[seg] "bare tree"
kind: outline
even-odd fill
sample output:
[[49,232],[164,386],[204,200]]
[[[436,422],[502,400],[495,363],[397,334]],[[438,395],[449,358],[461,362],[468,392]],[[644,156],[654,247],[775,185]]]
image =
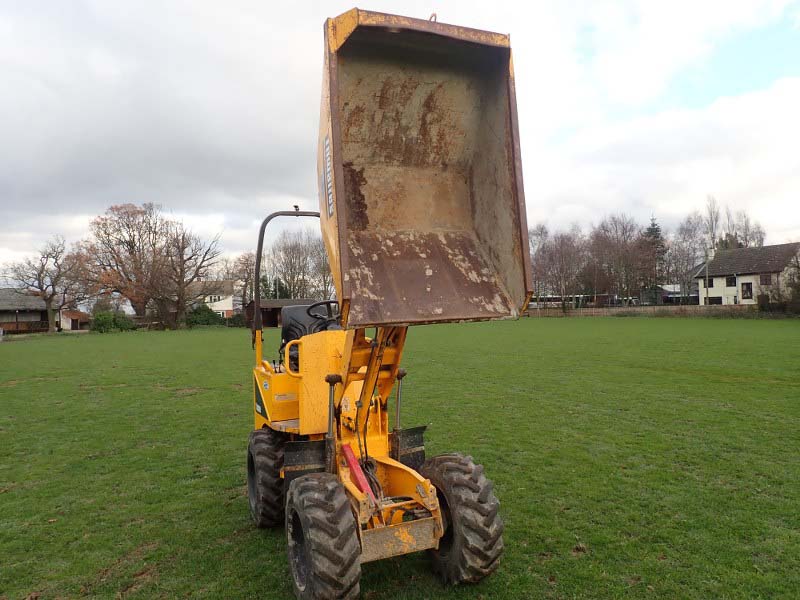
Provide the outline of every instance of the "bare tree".
[[537,251],[548,238],[549,236],[549,232],[547,227],[544,223],[540,223],[528,229],[528,235],[531,258],[535,256]]
[[725,216],[723,224],[723,234],[725,237],[738,238],[738,232],[737,221],[731,208],[726,204],[725,207]]
[[531,255],[532,277],[535,295],[538,303],[542,295],[546,293],[546,273],[545,256],[543,250],[549,237],[549,232],[546,226],[540,223],[528,229],[529,246]]
[[744,247],[751,247],[754,242],[754,233],[753,229],[755,224],[745,210],[740,210],[736,216],[736,224],[735,229],[738,239]]
[[756,223],[752,229],[752,239],[751,246],[756,247],[763,247],[765,242],[766,234],[764,230],[760,224]]
[[219,257],[216,262],[213,269],[210,270],[209,277],[215,280],[237,280],[238,274],[236,264],[236,259],[229,257]]
[[311,270],[313,285],[313,297],[326,300],[331,299],[334,294],[334,283],[328,259],[327,252],[322,236],[318,235],[309,235]]
[[561,299],[562,310],[566,311],[568,297],[574,297],[578,290],[579,275],[585,262],[585,241],[580,231],[576,226],[569,232],[557,233],[547,239],[537,250],[538,257],[545,275],[545,279],[551,288],[557,292]]
[[299,231],[283,231],[270,249],[266,261],[271,265],[274,275],[285,287],[286,292],[290,298],[300,298],[307,297],[311,292],[311,251],[307,232]]
[[207,243],[185,227],[182,223],[173,221],[167,223],[164,247],[163,267],[155,278],[151,293],[161,319],[169,328],[176,328],[184,320],[187,309],[207,295],[221,291],[214,287],[218,282],[206,281],[221,252],[217,236]]
[[262,257],[260,291],[262,298],[285,298],[289,296],[284,284],[279,280],[277,262],[272,253],[272,247],[266,248]]
[[719,229],[720,219],[720,210],[719,205],[715,197],[710,194],[707,198],[705,210],[704,221],[705,226],[708,237],[708,248],[714,248],[716,244]]
[[85,278],[83,258],[78,251],[68,251],[64,240],[61,236],[56,236],[44,244],[35,257],[31,257],[9,265],[5,277],[20,287],[20,293],[36,295],[44,301],[48,318],[48,330],[52,332],[56,331],[56,315],[63,307],[76,306],[90,295],[90,291],[84,283]]
[[[727,204],[724,208],[724,218],[721,235],[713,239],[713,247],[720,250],[726,250],[759,246],[763,246],[765,234],[763,229],[759,223],[753,220],[744,209],[735,214]],[[711,222],[707,214],[707,223]]]
[[248,252],[242,254],[235,259],[233,273],[234,279],[239,287],[239,292],[237,295],[240,299],[240,308],[244,308],[249,301],[253,299],[253,294],[255,274],[255,252]]
[[705,238],[705,228],[704,219],[697,211],[686,217],[679,225],[670,241],[668,257],[674,277],[681,287],[681,299],[687,299],[691,290],[695,273],[704,258]]
[[599,232],[597,228],[593,228],[586,241],[587,253],[587,260],[581,277],[583,289],[592,294],[594,306],[604,303],[598,298],[604,295],[608,296],[612,290],[613,284],[610,277],[609,258],[609,250],[604,236]]
[[154,305],[165,325],[175,327],[182,322],[188,306],[209,293],[206,284],[194,285],[206,281],[220,254],[218,238],[205,242],[179,222],[165,218],[155,204],[134,205],[126,204],[110,207],[105,214],[94,219],[90,225],[90,238],[83,245],[89,267],[89,279],[100,291],[108,295],[121,295],[129,301],[137,316],[144,316],[149,306]]
[[326,247],[319,233],[307,231],[283,231],[277,239],[265,253],[263,260],[262,290],[276,297],[300,298],[311,297],[322,299],[331,299],[335,292],[333,279],[328,260]]
[[634,291],[638,288],[642,264],[638,241],[641,234],[641,227],[630,217],[624,214],[617,214],[605,218],[592,232],[592,248],[599,254],[601,263],[606,271],[614,289],[612,291],[623,297],[625,303],[629,303]]
[[91,264],[90,275],[92,282],[99,288],[107,293],[117,293],[128,299],[137,316],[144,316],[154,288],[164,267],[164,247],[168,225],[155,204],[144,204],[140,206],[125,204],[110,207],[105,214],[94,219],[90,224],[91,237],[84,245],[84,250]]

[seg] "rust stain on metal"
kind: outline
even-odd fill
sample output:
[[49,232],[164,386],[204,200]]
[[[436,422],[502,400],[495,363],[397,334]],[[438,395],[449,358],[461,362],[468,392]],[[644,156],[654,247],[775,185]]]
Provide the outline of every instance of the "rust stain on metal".
[[367,182],[364,176],[364,169],[357,170],[351,162],[343,163],[345,195],[347,206],[347,219],[349,228],[355,231],[362,231],[366,229],[369,223],[369,219],[367,213],[367,206],[362,188]]
[[438,540],[436,533],[436,522],[434,518],[429,517],[413,521],[403,522],[388,526],[364,530],[361,532],[362,540],[362,548],[361,563],[436,547]]
[[355,106],[348,111],[342,130],[342,134],[345,139],[349,139],[351,136],[351,129],[359,130],[363,125],[366,112],[364,106]]
[[419,121],[419,136],[418,134],[420,152],[418,156],[423,153],[427,154],[421,162],[429,164],[446,163],[445,159],[448,142],[446,135],[446,124],[445,113],[448,109],[442,106],[440,98],[442,96],[443,84],[439,83],[426,97],[422,105],[423,109]]
[[[384,80],[377,95],[379,111],[375,116],[378,122],[377,131],[362,128],[348,129],[348,138],[354,142],[374,141],[376,150],[380,151],[383,161],[408,166],[420,166],[438,164],[447,164],[449,143],[447,132],[459,130],[452,115],[447,114],[453,110],[444,105],[446,95],[441,84],[434,86],[422,83],[412,76],[397,81],[389,76]],[[351,117],[347,114],[348,123]]]
[[378,97],[378,109],[381,110],[395,109],[399,106],[404,106],[408,104],[419,85],[418,81],[407,78],[403,78],[398,85],[392,77],[387,77],[383,82]]
[[368,323],[377,318],[385,318],[405,323],[426,322],[445,317],[449,320],[476,320],[505,317],[515,313],[514,304],[479,249],[480,242],[471,233],[459,231],[420,232],[404,231],[375,234],[363,233],[351,238],[351,266],[348,276],[353,286],[355,300],[351,306],[350,324]]
[[362,25],[397,28],[436,34],[474,43],[503,47],[509,47],[509,39],[508,35],[465,27],[389,14],[368,11],[358,10],[358,22]]

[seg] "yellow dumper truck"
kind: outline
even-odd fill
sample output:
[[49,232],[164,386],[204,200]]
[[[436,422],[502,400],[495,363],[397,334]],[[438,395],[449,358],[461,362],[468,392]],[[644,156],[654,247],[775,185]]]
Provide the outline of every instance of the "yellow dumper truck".
[[[248,496],[253,519],[259,528],[285,525],[289,562],[298,599],[357,598],[362,563],[428,549],[435,568],[448,583],[476,582],[496,570],[503,548],[503,526],[491,482],[471,457],[456,453],[425,457],[423,427],[403,428],[401,418],[404,343],[412,325],[519,318],[531,296],[531,278],[512,60],[508,35],[355,9],[325,22],[324,70],[318,152],[319,212],[298,210],[275,213],[265,219],[259,231],[253,331],[255,358],[253,377],[255,425],[247,451]],[[319,216],[336,290],[336,300],[282,308],[278,359],[264,359],[258,284],[265,227],[278,216]]]

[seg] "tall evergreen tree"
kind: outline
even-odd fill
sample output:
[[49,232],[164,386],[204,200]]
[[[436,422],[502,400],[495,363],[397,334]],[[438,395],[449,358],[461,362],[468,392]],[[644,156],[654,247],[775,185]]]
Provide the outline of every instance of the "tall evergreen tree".
[[643,282],[643,287],[654,293],[658,286],[664,283],[667,249],[667,245],[660,226],[655,217],[651,217],[650,224],[645,230],[642,235],[643,249],[643,259],[645,263],[642,270]]

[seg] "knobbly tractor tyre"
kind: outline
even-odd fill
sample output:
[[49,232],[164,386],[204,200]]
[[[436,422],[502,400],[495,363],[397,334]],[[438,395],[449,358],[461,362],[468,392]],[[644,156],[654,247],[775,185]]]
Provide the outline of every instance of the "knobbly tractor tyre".
[[476,583],[497,569],[504,547],[502,535],[504,526],[499,514],[499,502],[493,492],[493,484],[484,474],[483,467],[474,463],[472,457],[454,453],[429,458],[419,472],[436,487],[444,524],[445,532],[439,543],[439,549],[429,551],[434,569],[448,584]]
[[287,496],[285,525],[287,537],[287,550],[296,598],[303,600],[326,600],[355,599],[359,597],[360,563],[361,550],[356,528],[356,520],[343,486],[334,475],[327,473],[312,473],[292,481]]
[[267,428],[251,432],[249,440],[247,458],[247,486],[250,511],[256,526],[260,528],[275,527],[283,524],[285,500],[281,471],[283,467],[285,446],[287,439],[286,434]]

